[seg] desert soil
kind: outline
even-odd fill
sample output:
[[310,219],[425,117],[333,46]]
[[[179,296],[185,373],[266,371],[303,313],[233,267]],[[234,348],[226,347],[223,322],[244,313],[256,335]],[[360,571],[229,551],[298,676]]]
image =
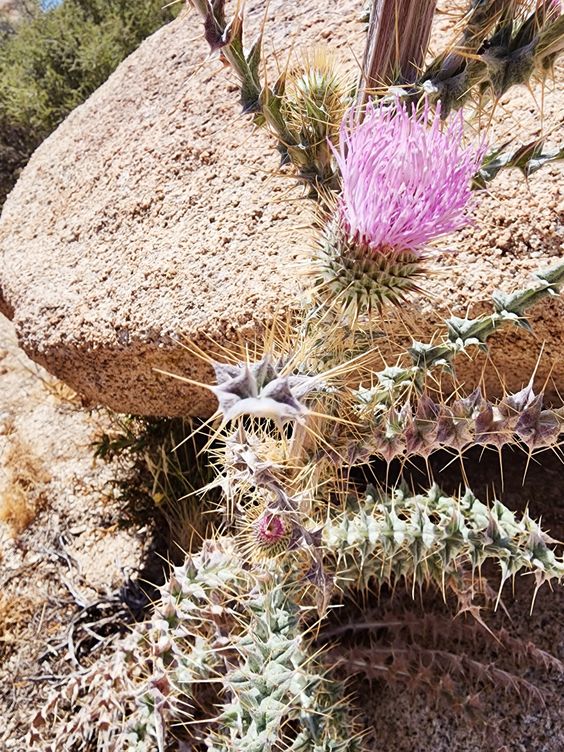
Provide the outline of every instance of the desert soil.
[[[0,315],[0,520],[0,624],[0,749],[21,752],[28,748],[23,740],[32,712],[42,704],[48,692],[64,681],[65,674],[77,668],[82,656],[104,648],[108,627],[128,621],[143,597],[133,582],[143,568],[152,543],[151,532],[139,524],[134,526],[116,497],[115,483],[126,470],[118,466],[94,460],[93,442],[108,425],[107,415],[82,410],[77,396],[30,361],[16,345],[12,326]],[[89,628],[101,638],[92,637]]]

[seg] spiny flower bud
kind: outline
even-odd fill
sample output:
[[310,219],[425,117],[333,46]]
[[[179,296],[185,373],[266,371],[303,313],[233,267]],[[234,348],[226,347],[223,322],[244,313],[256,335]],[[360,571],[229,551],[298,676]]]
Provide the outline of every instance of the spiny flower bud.
[[368,104],[362,122],[357,122],[358,111],[351,111],[341,126],[340,147],[333,152],[342,176],[342,194],[337,204],[336,215],[326,230],[316,259],[317,273],[321,272],[321,284],[332,297],[339,296],[346,303],[345,308],[356,310],[379,308],[386,302],[398,303],[417,288],[414,280],[423,272],[421,261],[428,255],[431,242],[468,224],[468,209],[472,194],[471,181],[480,166],[484,153],[484,145],[464,145],[463,140],[464,123],[460,115],[442,123],[440,102],[433,115],[427,100],[418,114],[413,106],[397,101],[393,103]]
[[298,169],[300,177],[310,183],[315,190],[334,187],[335,170],[330,144],[337,144],[339,136],[339,126],[350,102],[352,83],[345,74],[340,73],[331,56],[324,48],[318,48],[305,57],[304,64],[283,75],[284,91],[280,101],[280,114],[290,137],[285,145],[284,152]]
[[545,50],[541,40],[549,38],[562,38],[562,30],[557,22],[561,12],[559,0],[544,0],[537,3],[532,13],[528,15],[529,4],[525,3],[522,8],[516,7],[479,52],[480,58],[487,67],[487,80],[481,84],[482,91],[490,87],[495,97],[500,98],[512,85],[527,84],[535,68],[546,69],[546,63],[550,64],[550,54]]
[[258,518],[254,524],[254,538],[256,546],[261,554],[269,556],[275,556],[281,553],[287,548],[290,543],[292,535],[292,529],[290,524],[279,514],[267,510]]

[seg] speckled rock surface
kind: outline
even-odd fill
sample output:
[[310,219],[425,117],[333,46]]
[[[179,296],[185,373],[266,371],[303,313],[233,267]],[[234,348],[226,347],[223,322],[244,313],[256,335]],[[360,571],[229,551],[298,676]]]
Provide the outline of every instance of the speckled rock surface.
[[[158,368],[201,381],[209,380],[208,366],[180,344],[185,339],[209,350],[211,342],[224,344],[257,339],[272,315],[296,303],[300,285],[292,262],[307,244],[308,208],[300,189],[275,174],[279,162],[271,140],[264,132],[253,132],[239,110],[233,76],[223,71],[217,59],[209,60],[196,15],[183,16],[148,39],[83,106],[79,107],[36,152],[6,204],[0,222],[0,310],[14,321],[19,342],[28,355],[81,393],[88,404],[103,403],[119,411],[163,415],[205,415],[215,408],[209,393],[155,372]],[[560,172],[548,168],[526,183],[515,174],[500,178],[478,208],[475,227],[448,241],[459,253],[442,262],[443,271],[426,283],[432,302],[422,302],[413,334],[422,337],[456,303],[455,312],[479,311],[494,288],[519,286],[531,272],[562,254],[562,218],[564,211]],[[267,16],[266,47],[285,61],[290,39],[297,47],[330,40],[351,68],[362,51],[363,33],[357,0],[338,0],[328,12],[318,0],[295,3],[271,0]],[[537,376],[541,381],[551,369],[556,386],[564,389],[564,363],[561,357],[561,303],[534,311],[535,336],[520,333],[504,334],[494,359],[502,377],[493,374],[485,383],[491,391],[499,390],[500,379],[516,389],[532,374],[543,342],[545,346]],[[500,139],[532,137],[540,127],[538,107],[530,92],[523,90],[497,107],[495,131]],[[545,126],[557,124],[564,96],[553,92],[546,95]],[[250,25],[256,29],[264,14],[264,2],[250,3]],[[463,367],[462,380],[479,377],[482,362]],[[450,22],[446,14],[439,14],[436,35],[442,35]]]

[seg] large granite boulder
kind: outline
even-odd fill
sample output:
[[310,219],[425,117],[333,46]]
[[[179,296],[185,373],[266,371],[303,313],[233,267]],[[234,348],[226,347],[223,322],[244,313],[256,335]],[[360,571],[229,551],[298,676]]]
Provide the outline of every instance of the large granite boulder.
[[[240,114],[235,83],[216,58],[210,60],[197,15],[184,15],[148,39],[85,104],[78,108],[36,152],[6,203],[0,222],[0,311],[14,320],[19,342],[28,355],[80,392],[88,403],[101,403],[123,412],[166,415],[208,415],[215,403],[207,391],[159,374],[155,369],[179,373],[199,382],[210,379],[209,366],[184,343],[194,343],[205,350],[257,338],[274,315],[294,306],[301,285],[293,261],[307,244],[308,207],[301,189],[277,175],[278,159],[272,140],[262,131],[253,132],[246,117]],[[475,228],[461,233],[448,244],[460,252],[444,261],[444,272],[428,281],[431,300],[421,304],[421,333],[428,332],[456,301],[455,312],[483,310],[483,303],[499,284],[520,285],[532,271],[562,252],[561,224],[562,198],[555,170],[534,175],[528,186],[514,174],[498,180],[492,197],[482,200]],[[363,36],[359,0],[337,0],[328,12],[321,0],[271,0],[267,16],[266,49],[275,50],[283,66],[291,43],[299,47],[329,40],[352,67],[362,50]],[[533,311],[536,338],[521,332],[505,335],[497,350],[496,364],[510,388],[518,388],[532,374],[542,341],[547,341],[538,375],[542,379],[561,349],[562,307],[555,303]],[[537,128],[538,113],[528,92],[520,92],[497,126],[505,134],[517,111],[524,133]],[[250,25],[258,29],[265,11],[262,0],[250,8]],[[558,386],[564,389],[564,365],[561,357],[552,374]],[[546,118],[557,117],[562,97],[550,100]],[[490,369],[486,384],[499,391],[499,377]],[[477,378],[480,364],[467,368],[468,377]]]

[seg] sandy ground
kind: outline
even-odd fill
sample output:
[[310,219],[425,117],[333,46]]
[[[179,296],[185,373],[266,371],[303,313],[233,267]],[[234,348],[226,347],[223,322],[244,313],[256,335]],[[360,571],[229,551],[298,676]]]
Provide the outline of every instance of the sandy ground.
[[[107,422],[103,415],[83,411],[75,395],[36,366],[15,346],[12,326],[0,315],[0,520],[0,584],[0,719],[0,749],[21,752],[26,748],[22,737],[32,710],[40,705],[48,689],[54,688],[67,671],[74,669],[83,655],[102,648],[107,629],[106,616],[116,624],[128,620],[139,594],[129,582],[141,568],[152,538],[145,528],[133,527],[115,498],[113,481],[120,472],[114,465],[93,461],[92,442]],[[100,645],[84,628],[88,626],[100,635]]]

